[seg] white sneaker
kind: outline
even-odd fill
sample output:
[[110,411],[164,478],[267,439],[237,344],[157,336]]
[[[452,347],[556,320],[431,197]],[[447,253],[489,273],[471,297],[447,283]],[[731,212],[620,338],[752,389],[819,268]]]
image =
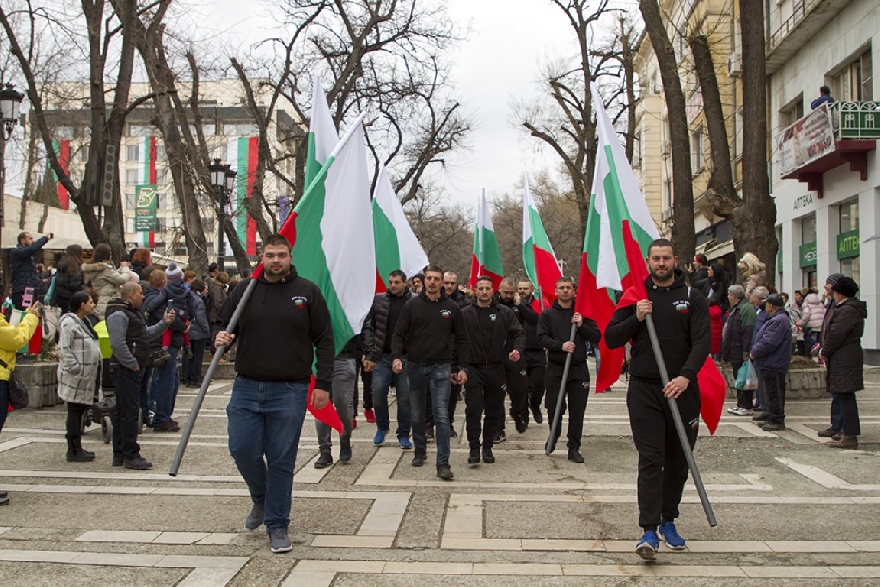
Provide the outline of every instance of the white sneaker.
[[733,408],[729,408],[726,410],[729,414],[736,415],[737,415],[737,410],[740,408],[736,407],[731,407]]

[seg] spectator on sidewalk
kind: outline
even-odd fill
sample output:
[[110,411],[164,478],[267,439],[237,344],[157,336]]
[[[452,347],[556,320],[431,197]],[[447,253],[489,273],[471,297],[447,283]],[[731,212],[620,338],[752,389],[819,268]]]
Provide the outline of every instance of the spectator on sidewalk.
[[788,316],[784,309],[784,300],[779,294],[773,294],[766,299],[765,310],[767,318],[750,351],[750,359],[754,361],[763,382],[767,404],[768,420],[760,427],[766,431],[785,431],[785,378],[790,367],[792,350],[791,341],[791,324]]

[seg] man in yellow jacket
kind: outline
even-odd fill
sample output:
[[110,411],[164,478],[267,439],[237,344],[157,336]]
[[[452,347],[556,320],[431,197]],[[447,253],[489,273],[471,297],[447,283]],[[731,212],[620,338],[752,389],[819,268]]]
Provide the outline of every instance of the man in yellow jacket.
[[[9,382],[11,375],[9,371],[15,369],[16,351],[29,342],[39,324],[38,314],[40,307],[39,303],[34,303],[28,308],[19,325],[15,328],[9,324],[0,313],[0,359],[9,368],[0,367],[0,430],[1,432],[7,416],[9,404]],[[7,505],[9,501],[7,492],[0,490],[0,505]]]

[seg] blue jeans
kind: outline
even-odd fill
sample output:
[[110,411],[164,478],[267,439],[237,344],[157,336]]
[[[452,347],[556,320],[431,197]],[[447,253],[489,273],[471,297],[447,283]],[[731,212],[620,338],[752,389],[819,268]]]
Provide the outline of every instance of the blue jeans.
[[168,352],[171,358],[160,368],[154,368],[158,375],[158,382],[153,388],[152,396],[156,406],[153,422],[154,427],[162,424],[171,419],[174,410],[179,384],[179,378],[177,360],[180,349],[176,347],[169,347]]
[[843,431],[844,426],[843,419],[843,413],[839,396],[837,393],[831,392],[831,406],[830,413],[831,427],[834,431],[839,433]]
[[381,360],[377,364],[373,372],[372,387],[372,396],[377,428],[382,431],[388,432],[390,428],[390,418],[388,402],[389,387],[393,384],[396,390],[397,406],[397,424],[396,437],[401,438],[409,438],[412,425],[412,420],[410,404],[409,382],[406,373],[407,360],[403,356],[404,372],[397,374],[393,373],[391,366],[392,358],[390,353],[383,353]]
[[[334,371],[332,383],[331,400],[341,420],[343,427],[341,438],[347,440],[351,438],[352,424],[352,401],[357,371],[355,358],[336,358],[334,364]],[[316,419],[315,424],[320,452],[330,452],[332,447],[330,426]]]
[[413,440],[416,451],[424,453],[427,447],[427,441],[425,429],[425,406],[427,393],[431,393],[433,414],[435,425],[435,437],[437,448],[436,465],[448,465],[450,452],[450,426],[448,412],[451,384],[451,367],[450,363],[428,364],[416,364],[409,361],[404,372],[409,380]]
[[307,383],[263,382],[237,376],[227,408],[229,449],[238,469],[248,486],[253,504],[265,504],[264,522],[268,532],[288,528],[291,505],[293,478],[299,440],[305,416],[308,387]]

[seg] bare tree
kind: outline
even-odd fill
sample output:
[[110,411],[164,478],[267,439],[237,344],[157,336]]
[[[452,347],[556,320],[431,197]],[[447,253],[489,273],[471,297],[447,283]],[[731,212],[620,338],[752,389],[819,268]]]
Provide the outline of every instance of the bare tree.
[[420,242],[431,263],[437,264],[446,270],[452,270],[460,276],[467,275],[470,269],[470,258],[473,241],[473,225],[474,219],[469,209],[462,205],[451,206],[443,204],[443,197],[441,191],[426,184],[404,209],[412,229]]
[[694,201],[690,152],[690,145],[685,97],[682,89],[678,62],[657,0],[640,0],[639,6],[652,47],[657,59],[663,85],[668,117],[668,124],[672,157],[673,209],[674,222],[672,229],[672,239],[679,256],[683,261],[692,258],[695,252]]

